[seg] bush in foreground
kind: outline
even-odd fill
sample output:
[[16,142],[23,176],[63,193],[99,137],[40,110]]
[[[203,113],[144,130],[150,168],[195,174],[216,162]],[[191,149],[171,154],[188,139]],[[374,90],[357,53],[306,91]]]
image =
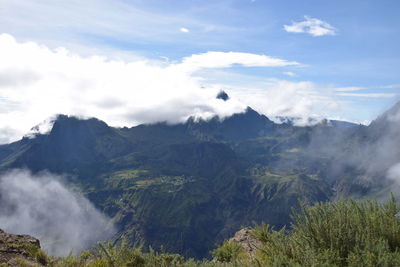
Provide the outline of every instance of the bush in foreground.
[[252,236],[261,242],[254,256],[246,255],[241,246],[233,241],[226,241],[218,248],[213,251],[214,261],[197,261],[192,259],[186,260],[180,255],[153,252],[144,253],[139,249],[128,249],[123,241],[121,245],[100,244],[97,250],[83,252],[80,257],[49,258],[49,266],[65,266],[112,267],[116,266],[155,267],[172,266],[181,267],[258,266],[380,266],[400,266],[400,220],[398,216],[400,210],[393,197],[388,202],[381,204],[376,201],[369,201],[357,202],[352,200],[337,202],[320,203],[312,207],[303,208],[301,212],[293,216],[293,223],[290,230],[283,229],[276,231],[267,225],[256,226],[252,231]]
[[257,257],[265,266],[279,266],[283,265],[290,266],[400,266],[400,220],[398,216],[400,209],[393,198],[383,204],[371,200],[362,202],[348,201],[321,203],[311,207],[303,208],[302,212],[293,216],[292,230],[288,231],[284,229],[280,231],[274,231],[266,225],[256,227],[253,231],[254,237],[260,240],[263,244],[258,253]]

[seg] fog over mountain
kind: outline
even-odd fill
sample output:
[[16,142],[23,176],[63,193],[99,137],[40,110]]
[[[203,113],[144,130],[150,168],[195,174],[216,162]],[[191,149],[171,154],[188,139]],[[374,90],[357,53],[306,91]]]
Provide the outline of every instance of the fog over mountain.
[[[307,125],[310,117],[323,118],[329,112],[338,111],[343,103],[330,93],[337,89],[333,86],[323,86],[306,80],[292,81],[270,78],[266,78],[259,84],[253,80],[247,81],[248,77],[237,77],[243,84],[222,83],[214,80],[213,76],[220,71],[239,66],[246,68],[260,68],[277,69],[287,67],[300,67],[301,63],[266,55],[238,52],[224,52],[210,51],[186,56],[176,61],[163,61],[138,57],[132,60],[112,59],[105,56],[82,56],[62,47],[52,49],[40,43],[19,41],[9,34],[0,34],[0,105],[0,143],[6,143],[17,140],[30,131],[30,127],[58,114],[63,114],[86,118],[91,117],[99,118],[112,126],[129,127],[144,123],[153,123],[165,121],[169,123],[182,123],[192,116],[198,118],[209,119],[216,115],[223,118],[245,110],[246,106],[250,106],[259,112],[268,116],[287,116],[296,117],[296,124]],[[230,99],[214,98],[221,90],[225,90],[230,94]]]
[[62,183],[63,177],[46,172],[44,172],[33,175],[27,170],[19,169],[14,169],[0,175],[0,224],[2,228],[9,232],[17,234],[23,233],[32,235],[40,238],[42,246],[50,255],[59,256],[67,256],[69,253],[78,254],[81,250],[89,248],[99,241],[104,241],[109,239],[116,232],[112,221],[100,212],[84,197],[80,194],[73,192]]
[[[391,193],[400,198],[398,165],[400,161],[399,140],[398,105],[394,107],[367,126],[345,122],[324,120],[311,126],[295,126],[289,119],[279,125],[249,107],[245,111],[225,118],[214,117],[209,120],[190,118],[183,123],[174,124],[164,123],[144,124],[129,128],[114,128],[95,118],[88,119],[59,115],[45,125],[34,128],[30,134],[16,142],[0,146],[0,171],[6,173],[1,178],[2,211],[1,222],[8,231],[22,231],[50,240],[66,239],[68,246],[62,246],[51,253],[58,254],[67,252],[66,247],[82,248],[106,237],[102,235],[111,217],[118,233],[114,238],[124,235],[130,245],[157,248],[163,246],[170,252],[178,252],[190,257],[203,257],[220,241],[226,238],[243,226],[266,222],[278,228],[290,225],[290,213],[302,203],[310,204],[320,201],[336,200],[344,197],[388,199]],[[54,175],[62,175],[64,184]],[[11,171],[23,168],[34,174],[25,171]],[[77,189],[78,195],[67,188]]]
[[[317,265],[387,265],[400,266],[400,245],[398,212],[394,199],[400,201],[400,1],[345,0],[333,1],[298,1],[226,0],[220,1],[144,0],[0,0],[0,239],[0,266],[22,254],[24,259],[45,263],[46,258],[36,239],[16,234],[28,234],[39,239],[45,250],[53,256],[76,254],[103,241],[110,242],[84,254],[85,260],[74,258],[80,265],[137,265],[142,262],[181,262],[180,258],[209,259],[204,265],[219,265],[210,253],[243,228],[264,224],[270,226],[258,228],[262,240],[270,232],[278,242],[274,250],[267,239],[261,242],[268,252],[250,262],[254,265],[282,264]],[[304,206],[314,211],[315,223],[305,222],[309,236],[295,227],[293,213],[305,211]],[[20,246],[18,254],[12,249],[17,246],[5,239],[25,240],[37,248],[29,253],[30,246]],[[342,199],[351,200],[373,199],[377,203],[341,203]],[[219,249],[220,254],[234,253],[230,242]],[[120,244],[144,250],[126,250],[115,253]],[[310,236],[321,238],[313,247],[308,241]],[[230,255],[231,266],[243,258]],[[73,257],[67,257],[68,265],[75,265]],[[391,197],[386,207],[378,205]]]

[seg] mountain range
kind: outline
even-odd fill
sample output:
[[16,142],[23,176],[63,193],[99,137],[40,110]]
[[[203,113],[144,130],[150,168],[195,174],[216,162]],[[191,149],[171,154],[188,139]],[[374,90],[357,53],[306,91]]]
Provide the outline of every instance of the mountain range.
[[[293,209],[298,209],[300,205],[349,197],[358,198],[363,197],[386,198],[391,193],[397,194],[396,172],[388,179],[388,173],[400,160],[400,102],[366,126],[346,122],[325,120],[311,126],[298,127],[288,120],[284,123],[277,124],[249,107],[243,112],[224,119],[217,117],[207,120],[198,120],[191,118],[180,124],[157,123],[132,127],[115,128],[98,119],[81,119],[71,116],[59,115],[55,118],[50,133],[27,136],[16,142],[0,146],[0,172],[12,169],[27,169],[34,173],[46,171],[64,176],[71,187],[78,188],[95,206],[114,220],[118,229],[116,237],[124,235],[131,246],[163,248],[169,252],[177,252],[189,257],[206,257],[211,249],[242,227],[264,222],[278,229],[283,226],[290,226],[290,215]],[[220,98],[228,98],[223,94]]]

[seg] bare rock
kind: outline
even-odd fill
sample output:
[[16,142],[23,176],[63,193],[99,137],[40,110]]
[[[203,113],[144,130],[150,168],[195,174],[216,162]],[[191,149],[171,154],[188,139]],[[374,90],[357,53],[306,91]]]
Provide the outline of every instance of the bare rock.
[[20,266],[20,262],[23,261],[28,265],[37,266],[44,266],[43,264],[38,262],[34,255],[40,250],[40,244],[39,240],[31,236],[27,235],[21,235],[9,234],[0,229],[0,264],[4,263],[10,266]]
[[235,233],[235,235],[229,240],[235,242],[242,246],[242,247],[246,253],[247,253],[252,257],[254,256],[258,248],[262,245],[261,242],[252,237],[250,228],[244,228]]

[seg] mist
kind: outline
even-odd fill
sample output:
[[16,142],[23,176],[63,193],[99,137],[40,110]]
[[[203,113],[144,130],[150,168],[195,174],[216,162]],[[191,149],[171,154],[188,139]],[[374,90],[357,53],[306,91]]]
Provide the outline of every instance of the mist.
[[400,102],[399,102],[373,121],[368,126],[360,125],[355,125],[351,127],[345,127],[330,131],[330,133],[326,131],[329,127],[318,127],[313,130],[309,137],[310,141],[307,150],[308,155],[315,157],[317,163],[323,158],[327,159],[327,167],[323,170],[326,180],[337,185],[338,200],[343,195],[348,197],[350,193],[356,193],[351,196],[363,196],[368,195],[383,200],[392,194],[398,199],[400,199],[400,153],[399,147],[400,141],[400,126],[398,118],[400,118]]
[[400,163],[397,163],[397,164],[393,166],[388,170],[387,177],[392,180],[396,182],[397,185],[400,185]]
[[65,256],[72,252],[74,254],[93,245],[97,242],[106,240],[112,236],[115,232],[115,228],[111,220],[95,208],[86,198],[71,191],[61,181],[63,177],[48,173],[42,173],[35,175],[26,170],[13,170],[0,176],[0,228],[8,232],[16,234],[29,234],[39,239],[42,247],[48,254],[55,256]]

